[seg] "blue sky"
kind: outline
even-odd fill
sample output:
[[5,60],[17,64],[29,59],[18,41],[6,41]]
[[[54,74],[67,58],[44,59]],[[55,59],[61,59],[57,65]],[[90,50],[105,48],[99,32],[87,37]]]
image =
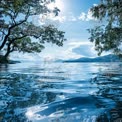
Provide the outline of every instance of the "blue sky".
[[51,10],[54,6],[57,6],[61,11],[59,14],[59,16],[55,17],[51,14],[46,17],[41,17],[43,16],[38,17],[38,22],[41,24],[54,24],[56,27],[65,32],[65,36],[67,40],[64,44],[64,46],[62,47],[58,47],[54,45],[50,44],[45,44],[46,48],[40,53],[35,55],[36,54],[29,54],[31,55],[26,54],[22,57],[29,58],[32,60],[34,59],[36,60],[40,58],[61,59],[67,59],[85,57],[93,57],[97,56],[97,52],[95,52],[94,47],[92,43],[90,43],[88,39],[90,35],[89,34],[87,31],[88,28],[91,28],[98,24],[98,22],[96,19],[91,16],[91,12],[89,10],[92,6],[98,4],[99,2],[99,0],[56,0],[56,3],[53,3],[48,6]]

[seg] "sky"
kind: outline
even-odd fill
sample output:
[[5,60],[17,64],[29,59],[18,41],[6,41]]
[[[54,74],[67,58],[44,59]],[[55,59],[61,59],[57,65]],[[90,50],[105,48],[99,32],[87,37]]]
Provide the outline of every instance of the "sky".
[[[82,57],[95,57],[97,56],[97,52],[94,49],[94,44],[90,42],[89,41],[90,34],[89,34],[87,30],[88,28],[92,28],[98,24],[98,21],[94,18],[93,18],[91,13],[90,10],[91,7],[96,5],[100,3],[98,2],[101,0],[56,0],[56,2],[49,5],[48,6],[49,9],[53,9],[53,7],[57,6],[60,10],[59,16],[55,17],[51,14],[46,17],[45,18],[40,15],[38,18],[38,23],[41,24],[53,24],[60,30],[65,32],[65,38],[68,40],[65,42],[63,47],[59,47],[55,45],[50,44],[46,44],[45,47],[45,48],[41,53],[37,54],[27,54],[23,55],[23,58],[32,60],[36,60],[44,58],[52,59],[76,59]],[[32,20],[37,22],[37,18],[36,20]]]

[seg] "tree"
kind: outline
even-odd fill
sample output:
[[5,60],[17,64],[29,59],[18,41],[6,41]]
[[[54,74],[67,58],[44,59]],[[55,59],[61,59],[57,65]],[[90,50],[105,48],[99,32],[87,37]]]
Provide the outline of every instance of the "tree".
[[47,6],[49,4],[52,2],[54,2],[54,0],[0,0],[0,53],[2,53],[4,58],[7,59],[11,52],[12,53],[13,51],[17,51],[25,53],[26,52],[28,53],[41,52],[44,47],[44,43],[53,43],[59,46],[62,46],[64,41],[65,41],[64,34],[64,32],[60,31],[52,25],[45,26],[39,25],[38,26],[33,23],[32,18],[36,16],[34,15],[45,15],[52,12],[56,15],[58,15],[59,10],[58,8],[54,8],[54,10],[49,10]]
[[103,24],[95,27],[96,28],[88,29],[88,30],[90,33],[91,34],[90,41],[95,43],[95,48],[98,52],[99,56],[103,51],[111,51],[116,54],[122,56],[122,0],[101,0],[100,4],[97,5],[92,7],[91,10],[93,14],[93,18],[94,17],[102,23]]

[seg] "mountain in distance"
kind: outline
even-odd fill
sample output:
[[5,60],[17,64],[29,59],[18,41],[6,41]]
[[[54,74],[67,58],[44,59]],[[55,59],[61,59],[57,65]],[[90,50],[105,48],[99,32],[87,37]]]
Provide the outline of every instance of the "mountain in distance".
[[62,59],[62,62],[67,63],[71,63],[75,62],[73,63],[78,62],[121,62],[122,60],[119,60],[121,59],[117,56],[113,54],[108,54],[110,55],[101,56],[93,58],[81,57],[83,58],[73,59],[65,60],[63,61]]

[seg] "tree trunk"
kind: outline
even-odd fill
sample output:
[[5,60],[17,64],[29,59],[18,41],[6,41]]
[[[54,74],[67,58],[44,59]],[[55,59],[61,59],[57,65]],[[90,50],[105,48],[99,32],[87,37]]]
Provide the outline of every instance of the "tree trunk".
[[11,42],[9,42],[7,49],[7,51],[4,56],[7,60],[9,55],[11,51],[10,45],[11,47]]
[[5,59],[8,59],[8,57],[10,53],[7,51],[8,52],[4,55]]
[[0,55],[0,63],[7,63],[8,61],[9,60],[4,57],[5,56]]
[[11,26],[8,30],[8,32],[3,41],[0,47],[0,50],[2,50],[2,49],[5,45],[10,34],[11,28],[12,28]]
[[12,40],[11,42],[10,40],[7,46],[7,50],[5,54],[5,55],[2,56],[1,54],[0,59],[0,63],[8,63],[9,61],[8,56],[9,58],[10,53],[14,51],[11,49]]

